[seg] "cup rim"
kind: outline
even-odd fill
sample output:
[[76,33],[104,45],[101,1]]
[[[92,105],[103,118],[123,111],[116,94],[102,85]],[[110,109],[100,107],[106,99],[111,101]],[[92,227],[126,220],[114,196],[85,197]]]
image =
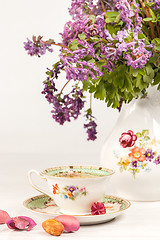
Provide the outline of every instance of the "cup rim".
[[[64,177],[60,177],[55,175],[49,175],[46,173],[51,171],[58,170],[62,170],[60,169],[65,170],[63,169],[71,170],[76,168],[79,169],[89,169],[98,170],[102,171],[101,170],[106,172],[109,174],[102,176],[96,176],[92,177],[92,179],[95,178],[101,178],[110,176],[114,174],[115,172],[112,170],[104,167],[98,166],[78,165],[64,165],[66,166],[61,166],[48,168],[44,170],[41,171],[41,175],[45,176],[46,177],[56,178],[63,179],[61,178],[67,179],[67,177],[63,176]],[[75,179],[84,179],[84,178],[78,178],[78,177]],[[85,179],[89,179],[90,178],[86,178]]]

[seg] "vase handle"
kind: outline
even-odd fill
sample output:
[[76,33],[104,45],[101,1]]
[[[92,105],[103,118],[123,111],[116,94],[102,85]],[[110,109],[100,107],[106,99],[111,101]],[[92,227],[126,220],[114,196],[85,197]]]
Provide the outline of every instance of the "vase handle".
[[47,179],[41,174],[37,171],[33,169],[31,169],[28,173],[27,175],[28,177],[29,182],[32,187],[38,191],[51,197],[52,198],[49,192],[46,191],[40,188],[35,184],[34,184],[32,179],[32,175],[35,174],[42,179],[47,181]]

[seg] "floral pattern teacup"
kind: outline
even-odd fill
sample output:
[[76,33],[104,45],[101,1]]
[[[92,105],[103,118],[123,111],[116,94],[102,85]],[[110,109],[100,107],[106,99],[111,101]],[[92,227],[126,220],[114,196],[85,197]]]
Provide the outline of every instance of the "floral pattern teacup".
[[[60,167],[50,168],[45,170],[40,173],[35,170],[29,170],[28,175],[29,181],[34,188],[39,191],[48,195],[53,198],[55,202],[60,209],[63,214],[72,214],[77,215],[86,214],[90,213],[92,204],[95,202],[102,201],[105,195],[106,191],[107,183],[110,177],[113,173],[112,170],[100,167],[90,166],[66,166],[64,167]],[[42,190],[33,183],[31,177],[33,173],[35,173],[42,178],[47,180],[48,185],[49,189],[49,193]]]

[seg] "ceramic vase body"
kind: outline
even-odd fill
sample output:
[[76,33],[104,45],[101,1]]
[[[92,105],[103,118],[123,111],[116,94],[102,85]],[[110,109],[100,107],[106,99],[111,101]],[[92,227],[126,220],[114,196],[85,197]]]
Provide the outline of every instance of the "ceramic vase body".
[[124,105],[120,113],[120,115],[114,128],[110,135],[107,139],[102,149],[101,156],[101,165],[109,168],[115,171],[115,173],[111,180],[112,187],[116,190],[117,195],[130,200],[141,201],[153,201],[160,200],[160,109],[159,104],[155,105],[151,103],[153,102],[148,98],[133,101],[129,104]]

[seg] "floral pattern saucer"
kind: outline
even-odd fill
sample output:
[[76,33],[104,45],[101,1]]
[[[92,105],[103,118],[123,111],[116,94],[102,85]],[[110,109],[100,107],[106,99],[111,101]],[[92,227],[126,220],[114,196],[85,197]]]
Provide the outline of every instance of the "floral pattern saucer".
[[[73,215],[79,220],[81,225],[85,225],[96,224],[105,222],[109,221],[113,219],[119,215],[125,210],[129,208],[131,204],[130,203],[129,201],[118,197],[106,195],[103,200],[103,202],[106,208],[106,214],[100,215],[93,215],[89,214],[85,215]],[[55,203],[53,199],[46,195],[39,195],[28,199],[23,202],[23,206],[28,209],[37,214],[39,214],[45,219],[53,218],[58,215],[63,214],[59,212],[59,208]]]

